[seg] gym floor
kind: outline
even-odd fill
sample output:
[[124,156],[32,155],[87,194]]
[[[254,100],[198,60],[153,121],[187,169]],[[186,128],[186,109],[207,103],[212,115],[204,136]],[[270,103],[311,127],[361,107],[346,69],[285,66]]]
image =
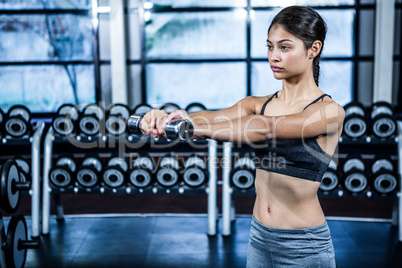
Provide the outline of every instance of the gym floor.
[[[218,221],[218,234],[210,238],[207,234],[207,214],[117,214],[91,215],[66,215],[64,222],[57,222],[54,216],[50,218],[50,235],[40,237],[41,248],[34,250],[29,250],[25,267],[232,267],[245,267],[251,215],[238,215],[232,226],[232,235],[227,237],[221,235],[221,221]],[[377,220],[373,222],[367,219],[360,221],[356,219],[329,217],[327,219],[330,228],[335,249],[337,263],[338,267],[402,267],[402,245],[397,240],[397,228],[391,226],[390,220]],[[30,216],[26,216],[29,229],[31,224]],[[8,225],[8,216],[5,220],[5,225]]]

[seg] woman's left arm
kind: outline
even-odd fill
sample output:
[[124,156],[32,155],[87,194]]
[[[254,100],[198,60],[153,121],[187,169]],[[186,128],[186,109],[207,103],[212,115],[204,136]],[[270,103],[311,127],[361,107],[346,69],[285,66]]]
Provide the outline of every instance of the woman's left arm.
[[250,143],[262,141],[273,138],[286,139],[315,137],[321,135],[329,135],[335,133],[339,133],[342,129],[344,117],[344,109],[333,101],[323,101],[310,106],[305,110],[299,113],[289,115],[281,116],[250,115],[245,117],[214,123],[200,125],[196,125],[194,138],[198,139],[209,138],[221,141],[228,141],[246,143]]

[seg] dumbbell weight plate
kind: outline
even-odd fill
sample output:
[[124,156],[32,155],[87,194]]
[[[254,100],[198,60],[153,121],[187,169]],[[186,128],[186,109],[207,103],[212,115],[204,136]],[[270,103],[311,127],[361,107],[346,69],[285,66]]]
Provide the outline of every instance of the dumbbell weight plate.
[[136,106],[133,111],[133,114],[140,115],[144,115],[149,112],[153,109],[153,107],[147,104],[140,104]]
[[338,177],[336,174],[335,170],[331,169],[328,169],[323,175],[322,180],[319,187],[321,191],[331,191],[335,189],[338,185],[339,182]]
[[127,162],[123,159],[119,157],[113,157],[111,158],[110,158],[108,162],[108,166],[117,166],[121,168],[122,170],[126,172],[128,170],[128,166]]
[[380,115],[373,119],[372,128],[373,134],[379,138],[388,138],[392,136],[396,131],[396,122],[394,118],[392,116],[388,115]]
[[30,174],[30,165],[28,161],[22,157],[20,156],[16,156],[13,158],[14,160],[17,164],[20,169],[27,174]]
[[173,112],[177,110],[180,110],[180,108],[177,104],[173,103],[167,103],[163,105],[160,109],[165,111],[166,113],[171,114],[169,113]]
[[22,215],[14,215],[11,219],[8,226],[7,233],[7,239],[5,251],[6,253],[6,261],[7,267],[24,267],[25,262],[27,253],[27,248],[20,248],[20,241],[27,241],[27,227],[25,219]]
[[82,166],[93,166],[97,172],[101,172],[102,168],[102,164],[100,159],[96,157],[88,157],[84,159],[82,163]]
[[255,164],[251,158],[247,157],[240,157],[235,163],[234,167],[237,168],[242,167],[246,167],[250,169],[255,169]]
[[73,121],[64,115],[62,116],[58,116],[53,119],[52,124],[53,130],[58,134],[62,136],[66,136],[71,135],[74,131],[74,126]]
[[346,160],[343,166],[343,172],[345,173],[353,169],[354,168],[363,171],[365,170],[365,165],[363,161],[359,158],[348,158],[350,159]]
[[130,115],[130,111],[128,107],[126,105],[120,104],[113,104],[109,106],[109,115],[120,116],[125,120],[127,120],[128,119]]
[[100,121],[104,120],[105,116],[105,112],[103,108],[102,108],[96,104],[90,104],[86,106],[85,106],[83,110],[83,114],[86,115],[92,115],[96,117]]
[[373,104],[371,108],[371,118],[373,119],[379,115],[386,115],[393,116],[393,108],[391,104],[387,102],[380,101]]
[[154,169],[154,164],[151,158],[149,157],[138,157],[133,163],[133,168],[142,168],[150,170],[148,171],[153,171]]
[[187,113],[193,113],[202,111],[206,110],[206,108],[203,104],[195,102],[194,103],[190,103],[186,108]]
[[63,156],[58,159],[56,163],[57,166],[66,166],[71,172],[75,172],[77,168],[77,165],[75,160],[74,159],[74,158],[67,156]]
[[135,187],[140,188],[145,188],[152,184],[152,176],[150,170],[142,168],[137,168],[132,171],[131,172],[129,177],[130,181]]
[[113,188],[117,188],[121,187],[124,183],[125,182],[125,178],[124,174],[120,168],[113,167],[110,167],[106,168],[103,174],[103,182],[109,187]]
[[98,180],[99,174],[94,167],[84,167],[80,169],[79,169],[77,173],[77,183],[86,188],[91,188],[97,185],[98,184]]
[[205,170],[200,169],[200,167],[196,166],[191,166],[187,168],[186,169],[183,174],[183,180],[186,184],[187,185],[191,187],[199,187],[203,185],[205,183],[206,179],[206,175],[204,171]]
[[177,184],[179,180],[179,176],[178,172],[174,169],[170,168],[162,168],[157,171],[156,178],[159,184],[165,187],[171,187]]
[[15,105],[10,108],[8,112],[8,117],[19,117],[24,118],[22,119],[26,121],[25,122],[29,123],[31,119],[31,114],[28,108],[24,106],[20,105]]
[[112,135],[118,136],[124,134],[126,131],[126,123],[124,119],[120,116],[119,116],[111,115],[113,116],[109,116],[106,121],[106,130]]
[[238,168],[234,169],[232,174],[231,177],[232,185],[239,189],[244,190],[252,188],[254,184],[255,176],[253,173],[254,171],[250,169],[246,168]]
[[28,130],[28,126],[26,121],[20,117],[16,116],[13,116],[8,118],[5,125],[5,129],[8,134],[13,137],[19,138],[27,134]]
[[379,159],[375,161],[374,162],[372,166],[371,165],[371,170],[373,174],[378,172],[382,169],[390,171],[393,171],[393,165],[390,160],[386,159]]
[[98,132],[99,134],[100,128],[99,119],[96,117],[92,115],[86,115],[81,118],[79,122],[79,127],[82,133],[89,136],[96,135]]
[[63,166],[59,166],[52,169],[51,168],[50,175],[50,181],[55,187],[60,188],[64,188],[69,186],[72,182],[72,172],[67,167]]
[[196,166],[200,168],[201,169],[206,169],[206,165],[204,159],[198,156],[192,156],[188,158],[187,159],[185,163],[185,168],[187,168],[191,166]]
[[162,157],[159,164],[161,168],[168,167],[170,167],[176,170],[179,170],[179,163],[178,159],[177,159],[173,157],[168,157],[164,156],[166,157]]
[[73,121],[77,121],[79,118],[79,113],[78,108],[74,106],[71,104],[65,104],[61,106],[60,106],[57,112],[57,113],[59,116],[63,116],[73,120]]
[[353,193],[358,193],[363,191],[367,186],[367,177],[363,174],[359,172],[353,172],[345,176],[345,178],[344,185],[347,190]]
[[397,181],[394,175],[393,175],[389,173],[382,173],[384,174],[379,174],[375,177],[374,182],[374,188],[380,193],[384,194],[388,194],[392,192],[396,189],[397,185]]
[[344,107],[345,113],[345,117],[347,117],[351,115],[358,115],[364,117],[365,117],[366,113],[365,110],[366,110],[363,104],[359,102],[352,102],[348,104]]
[[359,138],[365,135],[367,131],[367,123],[364,117],[363,117],[359,115],[353,115],[345,118],[344,127],[344,132],[348,137],[353,138]]
[[1,206],[6,212],[11,213],[15,213],[18,207],[20,198],[20,191],[15,191],[12,184],[21,182],[17,163],[12,160],[8,160],[4,165],[1,171],[0,198]]

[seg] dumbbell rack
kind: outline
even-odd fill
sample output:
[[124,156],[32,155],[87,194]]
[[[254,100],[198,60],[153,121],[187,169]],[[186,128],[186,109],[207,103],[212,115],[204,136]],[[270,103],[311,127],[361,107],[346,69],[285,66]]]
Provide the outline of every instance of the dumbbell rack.
[[[43,133],[45,125],[43,122],[38,122],[33,128],[33,133],[31,137],[27,135],[21,138],[13,138],[6,136],[1,137],[1,141],[0,146],[12,148],[12,153],[14,156],[17,152],[22,154],[27,151],[25,148],[31,147],[31,176],[32,180],[30,193],[32,202],[31,203],[32,225],[32,229],[31,236],[35,238],[40,236],[39,230],[40,220],[40,185],[41,181],[40,174],[40,162],[41,140]],[[1,155],[8,155],[9,150],[4,150]]]
[[[348,154],[364,154],[369,155],[374,153],[372,151],[381,150],[398,156],[399,184],[399,188],[394,194],[386,195],[381,195],[379,194],[373,195],[371,191],[366,190],[360,193],[349,193],[346,191],[335,191],[328,193],[318,192],[318,196],[327,197],[348,197],[365,198],[369,197],[378,198],[390,198],[394,199],[398,196],[397,208],[398,214],[398,218],[393,220],[399,225],[399,241],[402,241],[402,195],[402,178],[400,174],[402,170],[402,122],[398,122],[399,128],[398,136],[394,138],[386,140],[382,140],[374,137],[366,137],[356,140],[352,140],[341,136],[338,153],[337,151],[334,156],[335,159],[344,157]],[[235,146],[230,142],[225,142],[223,145],[223,161],[222,181],[223,185],[222,190],[222,235],[228,236],[231,235],[231,221],[235,219],[235,208],[232,199],[232,195],[255,195],[255,187],[247,190],[238,190],[231,186],[231,181],[230,176],[232,165],[232,153],[249,153],[253,150],[248,146]]]
[[[184,187],[175,186],[167,189],[160,186],[147,189],[140,189],[128,186],[124,186],[114,189],[106,187],[97,187],[90,189],[85,189],[72,186],[64,189],[56,189],[50,187],[49,173],[52,165],[53,150],[55,145],[61,145],[69,151],[72,146],[67,138],[56,135],[51,126],[46,135],[44,145],[44,155],[42,209],[42,234],[45,235],[49,234],[50,198],[50,194],[62,194],[66,193],[83,194],[99,193],[104,194],[180,194],[188,193],[197,194],[203,194],[207,193],[208,197],[208,235],[216,235],[217,205],[217,168],[216,164],[217,154],[217,142],[213,140],[190,141],[195,143],[193,144],[203,145],[203,149],[196,150],[188,145],[185,141],[174,144],[174,147],[168,146],[167,150],[160,150],[156,151],[151,147],[152,142],[168,145],[169,141],[161,139],[159,141],[149,137],[141,137],[134,135],[130,135],[118,138],[106,136],[92,138],[88,141],[86,137],[80,137],[81,142],[103,141],[102,148],[91,148],[101,153],[111,151],[105,145],[108,141],[119,146],[124,146],[128,147],[127,151],[131,153],[138,153],[141,149],[141,153],[158,154],[166,154],[174,149],[174,153],[194,151],[208,154],[208,163],[209,179],[207,188],[193,189],[186,186]],[[57,219],[63,219],[63,212],[61,202],[57,202],[56,207]],[[134,146],[139,143],[142,146]]]

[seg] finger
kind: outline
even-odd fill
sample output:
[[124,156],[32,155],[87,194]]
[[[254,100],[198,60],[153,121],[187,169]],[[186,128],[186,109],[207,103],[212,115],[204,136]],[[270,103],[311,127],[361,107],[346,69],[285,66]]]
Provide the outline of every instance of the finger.
[[158,126],[158,130],[159,134],[163,136],[164,138],[166,135],[166,117],[160,117],[159,119]]
[[171,113],[166,117],[165,122],[168,123],[175,119],[179,119],[183,118],[181,114],[180,115],[179,111],[175,111]]

